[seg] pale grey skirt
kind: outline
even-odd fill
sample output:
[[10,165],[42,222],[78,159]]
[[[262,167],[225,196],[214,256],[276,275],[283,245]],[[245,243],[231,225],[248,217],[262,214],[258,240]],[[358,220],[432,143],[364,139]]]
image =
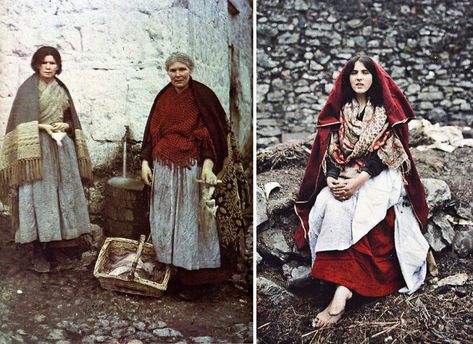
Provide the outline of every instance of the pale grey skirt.
[[205,235],[199,228],[199,204],[202,184],[195,182],[195,178],[200,179],[201,167],[194,165],[189,169],[175,166],[171,167],[162,165],[155,161],[153,169],[153,182],[150,209],[150,222],[152,239],[158,262],[169,264],[189,270],[195,270],[205,268],[215,268],[220,267],[220,249],[215,219],[212,223],[209,233]]
[[42,154],[43,172],[43,179],[32,183],[28,183],[19,187],[19,227],[16,232],[15,239],[16,243],[27,243],[37,240],[45,242],[74,239],[85,233],[90,232],[90,223],[87,204],[79,173],[74,144],[71,138],[67,136],[62,139],[62,146],[60,147],[45,132],[40,132],[40,138]]

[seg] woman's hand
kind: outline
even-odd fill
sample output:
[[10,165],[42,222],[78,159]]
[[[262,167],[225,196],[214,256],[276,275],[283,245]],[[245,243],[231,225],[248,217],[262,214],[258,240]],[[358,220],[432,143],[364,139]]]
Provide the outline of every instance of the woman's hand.
[[218,184],[217,183],[217,178],[215,174],[213,172],[213,168],[214,164],[212,160],[208,159],[205,159],[203,165],[202,169],[201,178],[205,184],[214,185]]
[[327,176],[327,184],[335,199],[339,200],[339,201],[343,200],[345,183],[345,180],[341,178],[337,179],[334,178],[329,176],[328,178]]
[[363,171],[354,178],[347,179],[339,184],[343,186],[337,189],[337,193],[333,195],[336,199],[341,201],[346,200],[353,196],[361,187],[371,176],[367,172]]
[[42,130],[46,131],[47,134],[51,136],[52,136],[53,132],[54,132],[53,127],[52,125],[46,124],[38,124],[38,128]]
[[147,160],[143,160],[142,162],[141,173],[141,177],[143,181],[146,185],[151,186],[153,174],[151,169]]
[[52,128],[53,131],[56,132],[64,132],[69,129],[69,125],[68,123],[60,122],[55,122],[57,123],[53,123]]

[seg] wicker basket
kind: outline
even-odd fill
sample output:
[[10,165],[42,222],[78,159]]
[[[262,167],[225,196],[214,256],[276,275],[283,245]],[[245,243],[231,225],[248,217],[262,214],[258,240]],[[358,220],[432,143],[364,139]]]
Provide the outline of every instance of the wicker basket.
[[[141,234],[139,242],[129,239],[114,237],[107,238],[100,252],[95,265],[94,271],[94,275],[99,281],[102,288],[120,292],[147,296],[160,297],[166,289],[170,277],[171,271],[170,266],[162,264],[164,271],[163,277],[161,281],[157,282],[142,278],[136,275],[135,271],[140,256],[143,262],[151,262],[156,263],[153,245],[144,242],[145,236]],[[122,256],[136,252],[136,257],[130,272],[122,275],[116,276],[109,275],[105,268],[110,261],[112,256]]]

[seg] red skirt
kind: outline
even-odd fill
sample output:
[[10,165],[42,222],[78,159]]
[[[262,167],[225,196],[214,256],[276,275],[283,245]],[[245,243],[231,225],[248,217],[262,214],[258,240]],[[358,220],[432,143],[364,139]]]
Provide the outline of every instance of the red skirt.
[[395,213],[393,208],[388,209],[386,217],[361,239],[348,249],[341,251],[334,251],[318,252],[312,269],[311,274],[314,278],[325,280],[334,283],[338,285],[342,285],[363,296],[378,297],[389,295],[403,287],[405,284],[396,254],[394,244],[394,233]]

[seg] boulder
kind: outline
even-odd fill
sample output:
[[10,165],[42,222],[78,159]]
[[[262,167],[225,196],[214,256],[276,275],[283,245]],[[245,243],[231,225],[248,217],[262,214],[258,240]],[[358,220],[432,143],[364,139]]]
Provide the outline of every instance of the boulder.
[[432,222],[429,222],[427,226],[427,230],[424,236],[427,241],[432,249],[436,252],[440,252],[441,251],[445,248],[447,247],[446,243],[443,241],[441,232],[440,232]]
[[473,226],[470,225],[468,230],[456,232],[453,241],[453,247],[456,253],[461,257],[467,257],[468,255],[473,253]]
[[430,214],[433,214],[434,210],[439,209],[446,205],[451,199],[451,192],[449,187],[445,181],[437,179],[431,178],[422,178],[421,181],[425,189],[427,203],[429,207]]
[[285,238],[281,229],[270,229],[263,232],[259,237],[259,251],[265,253],[274,257],[278,259],[282,262],[286,261],[292,251],[287,243]]
[[311,279],[310,274],[311,270],[311,266],[301,265],[303,266],[298,266],[294,268],[290,271],[290,274],[287,280],[290,287],[295,288],[301,287],[309,283],[310,283]]
[[258,277],[256,282],[258,295],[265,297],[269,300],[269,302],[276,306],[279,306],[290,303],[295,296],[284,288],[272,281],[264,277]]
[[454,229],[452,225],[445,216],[445,214],[440,213],[436,213],[432,218],[433,223],[435,224],[437,228],[440,232],[442,237],[445,241],[447,243],[450,245],[452,244],[455,234],[455,233]]

